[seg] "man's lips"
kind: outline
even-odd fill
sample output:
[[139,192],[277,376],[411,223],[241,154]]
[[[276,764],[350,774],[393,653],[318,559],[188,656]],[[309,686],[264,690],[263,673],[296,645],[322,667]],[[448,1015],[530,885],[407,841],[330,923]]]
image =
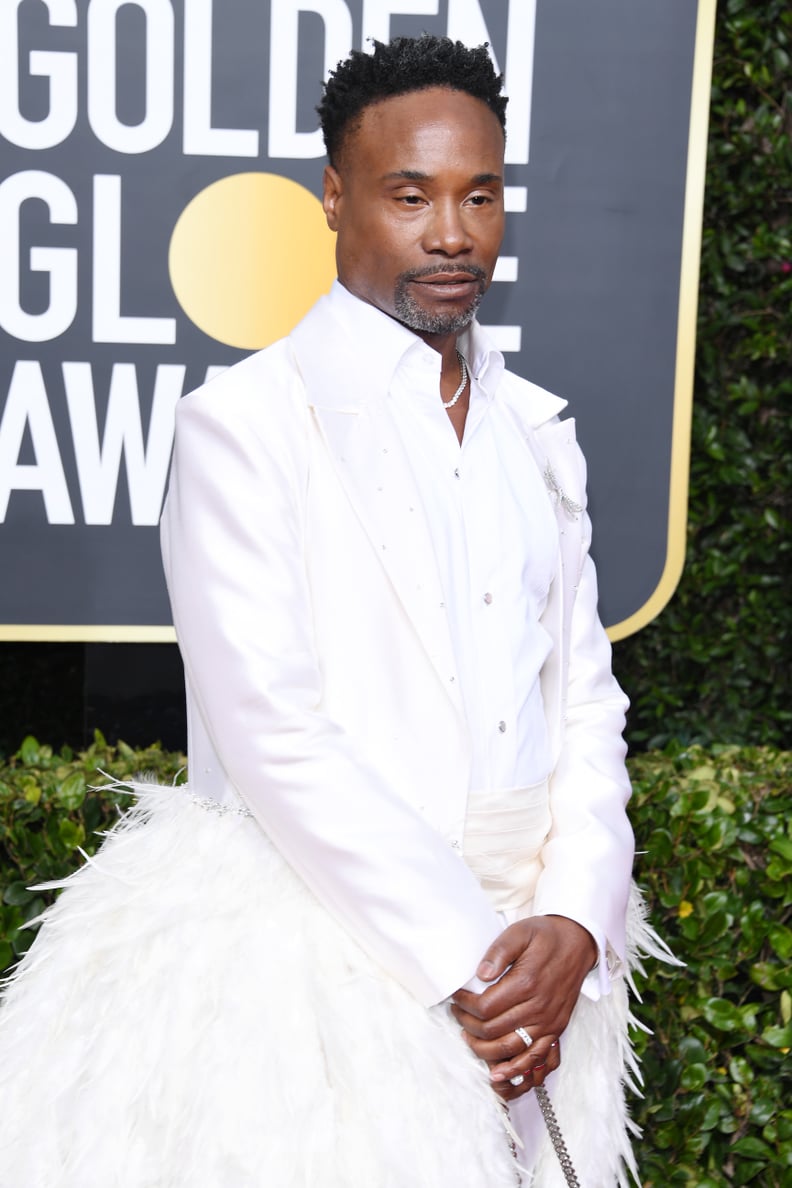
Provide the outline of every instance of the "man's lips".
[[469,272],[454,271],[443,273],[433,273],[426,275],[420,275],[409,278],[417,283],[431,284],[478,283],[482,278],[478,274]]
[[428,276],[411,278],[412,283],[419,285],[437,295],[449,298],[459,296],[467,296],[480,290],[482,286],[482,279],[477,275],[466,273],[455,272],[433,274]]

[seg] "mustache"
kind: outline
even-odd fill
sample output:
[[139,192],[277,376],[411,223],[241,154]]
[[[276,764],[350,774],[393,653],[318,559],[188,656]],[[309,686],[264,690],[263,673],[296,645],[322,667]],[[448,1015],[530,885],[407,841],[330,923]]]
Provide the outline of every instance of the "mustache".
[[486,281],[487,275],[484,269],[474,264],[461,264],[445,263],[447,264],[430,265],[419,269],[415,269],[404,272],[398,278],[400,282],[422,280],[433,276],[442,275],[446,276],[451,274],[479,281]]

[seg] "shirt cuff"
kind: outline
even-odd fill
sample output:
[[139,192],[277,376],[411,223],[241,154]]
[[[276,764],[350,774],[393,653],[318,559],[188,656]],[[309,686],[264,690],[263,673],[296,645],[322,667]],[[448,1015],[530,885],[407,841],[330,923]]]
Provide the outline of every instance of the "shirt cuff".
[[596,963],[586,976],[581,987],[581,993],[592,1001],[596,1001],[610,993],[612,981],[623,972],[623,963],[604,938],[591,933],[597,945],[598,958]]
[[[500,980],[500,976],[488,982],[484,982],[474,973],[463,986],[462,989],[478,994],[482,993],[488,988],[496,984]],[[509,921],[505,913],[501,911],[497,913],[499,919],[503,930],[508,926]]]

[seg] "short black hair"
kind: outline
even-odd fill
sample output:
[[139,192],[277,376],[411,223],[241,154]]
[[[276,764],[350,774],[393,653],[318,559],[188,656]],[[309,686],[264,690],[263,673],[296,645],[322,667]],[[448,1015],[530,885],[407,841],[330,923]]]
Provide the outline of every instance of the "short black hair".
[[447,37],[424,34],[418,37],[398,37],[386,44],[373,39],[373,52],[367,53],[355,50],[331,72],[316,110],[319,114],[327,154],[331,164],[337,162],[346,134],[357,126],[363,111],[369,106],[390,97],[436,87],[444,87],[466,93],[482,101],[493,111],[505,132],[507,98],[501,92],[504,76],[496,74],[486,44],[473,49]]

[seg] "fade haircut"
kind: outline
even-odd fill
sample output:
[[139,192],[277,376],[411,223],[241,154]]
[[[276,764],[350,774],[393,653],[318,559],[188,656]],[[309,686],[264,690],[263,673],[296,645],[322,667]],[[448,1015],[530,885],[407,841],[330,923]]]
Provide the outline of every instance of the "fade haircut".
[[501,92],[503,76],[496,74],[485,44],[476,48],[466,47],[462,42],[427,34],[416,38],[396,37],[388,44],[373,40],[373,52],[367,53],[355,50],[331,72],[316,110],[319,114],[327,155],[332,166],[337,164],[348,135],[358,127],[364,110],[371,105],[391,97],[435,87],[444,87],[466,93],[484,102],[497,117],[505,134],[505,113],[508,100]]

